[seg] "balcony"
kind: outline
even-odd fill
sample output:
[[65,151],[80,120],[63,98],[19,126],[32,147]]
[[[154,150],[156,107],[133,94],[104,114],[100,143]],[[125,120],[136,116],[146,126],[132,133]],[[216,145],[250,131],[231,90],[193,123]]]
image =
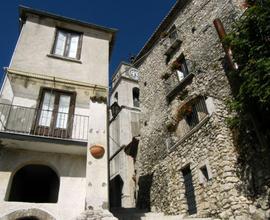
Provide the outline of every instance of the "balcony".
[[[86,147],[88,139],[88,131],[89,117],[87,116],[54,111],[20,106],[0,103],[0,137],[2,141],[6,141],[6,145],[10,147],[26,149],[37,150],[52,152],[84,154],[86,150],[79,147]],[[39,143],[37,149],[37,143]]]

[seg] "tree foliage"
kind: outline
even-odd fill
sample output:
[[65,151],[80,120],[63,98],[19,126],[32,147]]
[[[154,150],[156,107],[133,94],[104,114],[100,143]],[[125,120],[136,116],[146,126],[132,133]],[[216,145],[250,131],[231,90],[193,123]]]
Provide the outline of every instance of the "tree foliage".
[[247,2],[248,8],[236,24],[233,32],[226,37],[226,43],[232,48],[234,59],[238,66],[237,70],[233,71],[229,74],[232,81],[234,81],[235,100],[230,104],[234,109],[242,113],[247,112],[254,114],[269,114],[270,100],[270,0],[248,0]]
[[266,180],[261,177],[270,175],[270,170],[266,168],[270,166],[270,71],[270,0],[246,0],[248,7],[245,12],[237,22],[231,33],[225,38],[225,44],[232,49],[234,61],[238,64],[238,69],[228,73],[228,77],[233,90],[234,100],[229,103],[231,108],[237,112],[236,116],[228,120],[233,129],[234,138],[237,144],[239,168],[239,176],[244,180],[248,195],[254,198],[261,194],[267,194],[270,201],[269,194],[266,189],[265,186],[270,184],[269,180]]

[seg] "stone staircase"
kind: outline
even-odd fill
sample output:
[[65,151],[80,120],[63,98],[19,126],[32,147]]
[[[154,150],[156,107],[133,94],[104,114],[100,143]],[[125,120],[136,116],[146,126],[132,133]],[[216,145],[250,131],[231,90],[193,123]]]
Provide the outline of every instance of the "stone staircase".
[[141,210],[134,208],[119,208],[117,209],[112,209],[111,211],[115,217],[119,219],[120,220],[213,220],[210,218],[199,218],[185,217],[182,215],[169,216],[162,214],[164,213],[159,213],[147,212],[147,210]]

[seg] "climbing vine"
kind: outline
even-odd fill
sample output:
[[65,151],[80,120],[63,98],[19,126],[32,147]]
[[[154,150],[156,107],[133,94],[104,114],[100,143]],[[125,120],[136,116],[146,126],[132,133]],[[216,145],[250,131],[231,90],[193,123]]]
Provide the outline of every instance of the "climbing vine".
[[[233,32],[230,33],[226,38],[226,43],[232,48],[234,59],[238,66],[238,69],[229,73],[232,83],[233,81],[235,99],[231,104],[232,108],[242,113],[260,114],[269,115],[270,99],[270,0],[263,1],[261,0],[247,0],[246,3],[248,7],[243,15],[236,24]],[[240,122],[239,118],[234,121],[234,125],[236,125]]]
[[[270,141],[270,0],[246,0],[247,9],[235,25],[232,32],[225,38],[225,44],[232,49],[234,62],[237,64],[238,68],[228,73],[228,77],[233,90],[234,100],[229,102],[230,108],[236,112],[235,116],[229,119],[229,125],[234,129],[234,137],[236,137],[238,149],[239,175],[246,181],[247,191],[249,195],[255,198],[259,194],[267,194],[264,186],[269,185],[269,180],[265,180],[261,177],[270,173],[265,167],[270,165],[270,149],[269,145]],[[259,172],[265,173],[260,177]]]

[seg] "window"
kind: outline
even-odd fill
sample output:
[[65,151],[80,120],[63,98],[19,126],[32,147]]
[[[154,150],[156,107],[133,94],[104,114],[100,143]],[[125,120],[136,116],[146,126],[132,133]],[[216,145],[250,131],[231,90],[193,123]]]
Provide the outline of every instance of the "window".
[[209,162],[207,161],[205,162],[199,166],[198,172],[199,176],[199,180],[200,184],[206,185],[205,184],[212,179],[212,174],[209,164]]
[[188,70],[186,62],[184,55],[181,56],[181,57],[176,60],[178,64],[179,64],[175,70],[175,72],[179,81],[183,80],[189,73]]
[[171,44],[175,42],[175,41],[178,37],[177,30],[175,25],[173,25],[169,31],[169,34],[168,32],[170,41]]
[[118,92],[116,92],[114,96],[114,102],[118,102]]
[[178,113],[179,117],[179,121],[177,125],[176,124],[175,135],[181,139],[185,137],[189,133],[193,130],[194,131],[196,131],[198,127],[197,126],[206,121],[207,121],[208,112],[204,97],[199,96],[186,102],[179,107]]
[[70,136],[72,127],[72,119],[71,117],[74,111],[75,93],[61,91],[59,90],[47,89],[43,89],[41,93],[41,98],[38,112],[37,113],[37,117],[35,125],[33,129],[33,133],[40,135],[60,137],[63,138],[67,138]]
[[191,113],[190,111],[187,115],[186,113],[185,119],[190,128],[193,128],[194,127],[199,123],[198,114],[195,106],[191,106]]
[[139,88],[133,88],[133,103],[134,107],[140,107],[139,94]]
[[209,181],[209,177],[206,165],[202,167],[201,166],[200,170],[203,178],[205,182]]
[[53,50],[53,54],[60,56],[77,59],[80,59],[80,55],[82,38],[82,34],[75,32],[61,29],[57,29],[55,39]]
[[195,103],[190,106],[190,112],[189,110],[185,116],[186,123],[187,123],[190,129],[194,128],[207,114],[208,116],[207,106],[206,108],[205,100],[202,98],[198,98]]

